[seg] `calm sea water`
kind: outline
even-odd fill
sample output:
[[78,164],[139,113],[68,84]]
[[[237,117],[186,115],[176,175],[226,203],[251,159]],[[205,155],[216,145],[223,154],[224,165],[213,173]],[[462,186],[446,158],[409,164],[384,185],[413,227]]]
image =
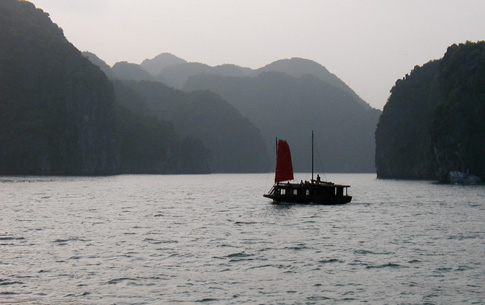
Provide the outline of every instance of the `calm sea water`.
[[327,174],[326,178],[334,182],[351,184],[352,203],[343,206],[275,205],[261,195],[271,187],[272,174],[255,175],[145,176],[124,176],[89,178],[17,177],[0,177],[0,303],[11,304],[348,304],[485,304],[485,187],[437,185],[431,182],[380,180],[369,174]]

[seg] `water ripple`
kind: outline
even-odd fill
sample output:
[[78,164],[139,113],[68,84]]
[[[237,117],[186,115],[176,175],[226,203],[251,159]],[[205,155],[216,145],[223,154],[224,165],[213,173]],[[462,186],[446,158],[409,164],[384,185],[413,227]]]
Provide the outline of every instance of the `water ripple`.
[[14,177],[0,178],[2,203],[0,241],[0,304],[174,304],[363,304],[483,304],[485,269],[483,254],[485,247],[485,230],[483,224],[485,209],[485,192],[483,187],[451,187],[420,181],[376,180],[374,175],[334,175],[330,180],[351,184],[355,202],[344,206],[290,205],[274,205],[262,197],[265,175],[126,176],[110,177]]

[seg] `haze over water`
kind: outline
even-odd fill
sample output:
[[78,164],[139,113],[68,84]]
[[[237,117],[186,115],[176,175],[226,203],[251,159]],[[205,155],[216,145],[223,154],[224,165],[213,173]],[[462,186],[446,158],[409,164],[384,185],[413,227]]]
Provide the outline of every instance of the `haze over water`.
[[481,186],[458,186],[440,185],[425,181],[376,180],[372,174],[327,174],[326,178],[333,182],[351,184],[352,203],[343,206],[275,205],[261,195],[271,187],[272,174],[254,175],[146,176],[121,176],[94,178],[0,177],[0,254],[0,303],[37,304],[191,304],[195,303],[218,304],[483,304],[485,297],[485,224],[485,189]]
[[79,1],[31,0],[35,5],[49,13],[53,21],[62,27],[67,38],[80,50],[93,52],[111,65],[121,61],[140,63],[163,52],[171,53],[192,62],[199,62],[211,65],[230,64],[254,68],[260,68],[276,60],[295,57],[311,59],[323,65],[349,85],[359,96],[374,107],[382,109],[396,80],[402,78],[416,66],[442,57],[448,46],[457,43],[482,40],[485,36],[484,2],[480,0],[456,1],[450,0],[428,1],[411,0],[406,2],[377,0],[361,1],[325,1],[317,0],[293,1],[265,0],[227,1],[221,0],[201,1],[187,0],[169,1],[145,0],[141,3],[129,0],[89,0]]

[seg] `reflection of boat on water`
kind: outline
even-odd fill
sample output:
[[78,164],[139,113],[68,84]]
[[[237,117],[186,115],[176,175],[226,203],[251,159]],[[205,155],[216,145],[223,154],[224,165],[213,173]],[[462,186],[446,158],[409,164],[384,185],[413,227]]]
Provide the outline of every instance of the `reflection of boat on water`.
[[327,204],[325,205],[338,204],[344,204],[350,202],[353,197],[348,195],[348,191],[349,185],[342,185],[329,182],[320,181],[320,176],[313,180],[313,132],[312,135],[312,180],[298,183],[292,182],[288,182],[294,179],[290,150],[288,143],[284,140],[278,140],[277,157],[275,175],[275,183],[269,192],[263,196],[271,199],[275,202]]

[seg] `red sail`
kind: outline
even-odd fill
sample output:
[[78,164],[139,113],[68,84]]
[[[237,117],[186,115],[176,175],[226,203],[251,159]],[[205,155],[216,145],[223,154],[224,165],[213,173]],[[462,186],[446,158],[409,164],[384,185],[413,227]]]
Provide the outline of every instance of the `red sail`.
[[275,178],[275,182],[288,181],[294,179],[293,172],[291,157],[290,149],[288,143],[284,140],[279,140],[278,143],[277,159],[276,164]]

